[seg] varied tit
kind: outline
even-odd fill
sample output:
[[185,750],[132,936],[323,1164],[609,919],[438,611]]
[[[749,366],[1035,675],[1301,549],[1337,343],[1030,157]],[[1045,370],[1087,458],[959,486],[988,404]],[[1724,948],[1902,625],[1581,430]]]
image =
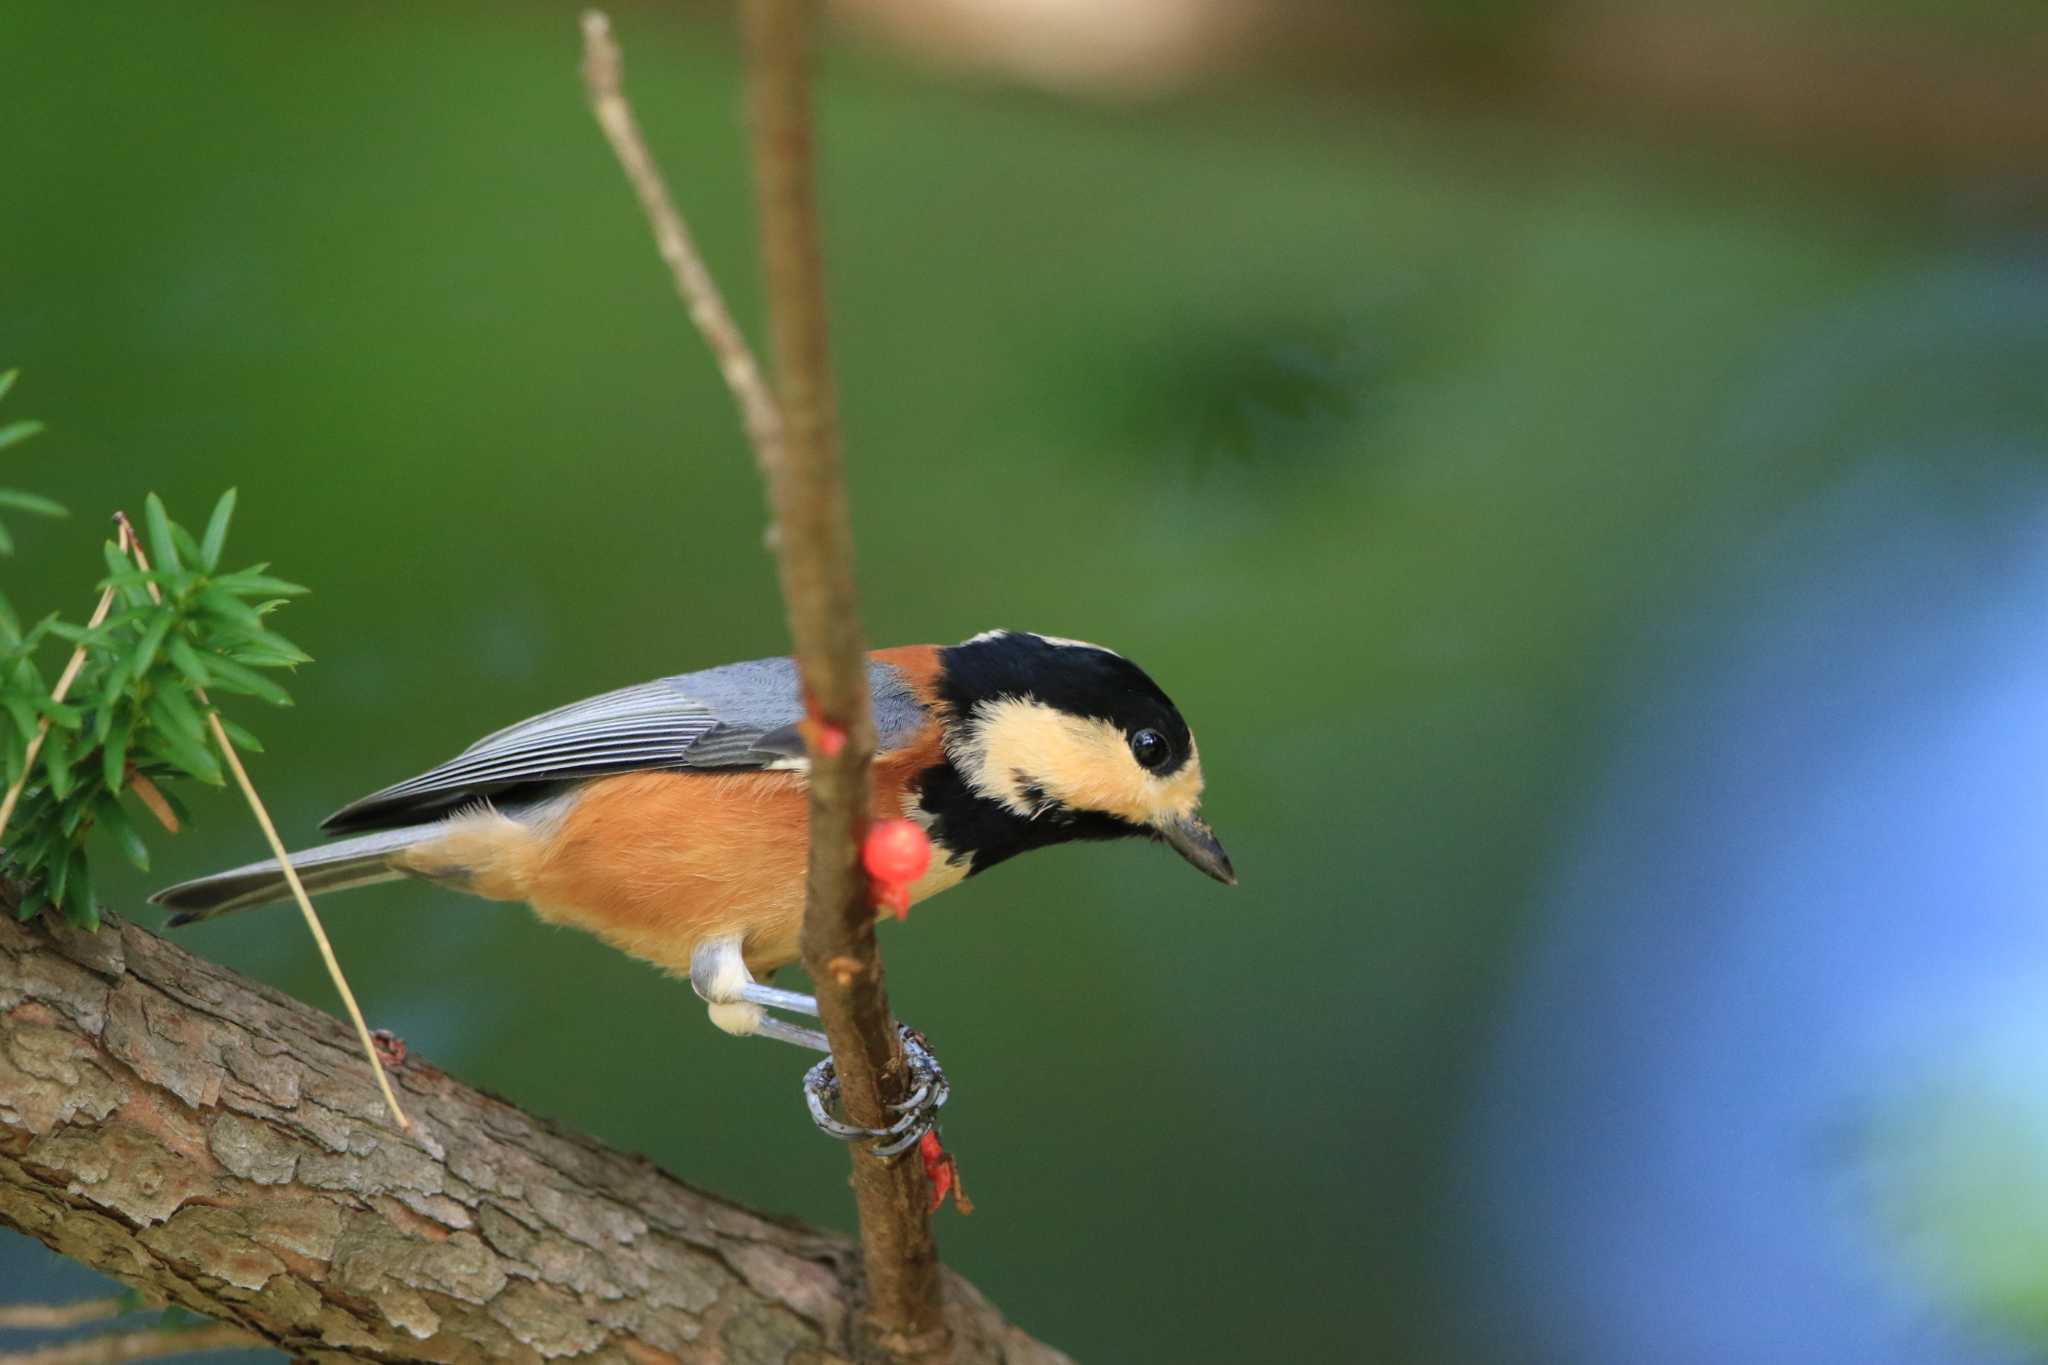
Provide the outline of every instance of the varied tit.
[[[807,861],[807,766],[797,674],[790,659],[766,659],[665,678],[563,707],[489,735],[440,766],[350,803],[323,823],[325,832],[354,836],[290,857],[308,892],[330,892],[412,876],[490,899],[528,902],[542,920],[584,928],[624,951],[689,978],[719,1029],[827,1050],[821,1032],[766,1014],[769,1006],[816,1016],[814,999],[761,982],[798,957]],[[867,667],[877,739],[872,818],[915,820],[932,840],[934,859],[908,896],[918,902],[1022,852],[1063,842],[1140,836],[1163,841],[1212,878],[1234,884],[1230,859],[1197,810],[1204,783],[1193,735],[1169,697],[1135,664],[1101,646],[1020,632],[991,631],[950,647],[923,645],[875,651]],[[176,910],[173,927],[288,896],[279,864],[269,860],[169,887],[152,899]],[[826,1117],[816,1067],[809,1095],[814,1119],[835,1136],[882,1138],[881,1153],[907,1148],[929,1128],[946,1087],[929,1052],[910,1050],[923,1099],[881,1134],[849,1128]]]

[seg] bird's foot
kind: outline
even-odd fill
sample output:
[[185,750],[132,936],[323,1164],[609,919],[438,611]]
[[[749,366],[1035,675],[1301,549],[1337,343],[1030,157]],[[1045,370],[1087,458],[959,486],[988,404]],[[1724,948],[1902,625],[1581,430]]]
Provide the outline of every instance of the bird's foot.
[[802,1086],[814,1124],[827,1135],[848,1142],[867,1142],[869,1153],[879,1158],[892,1158],[914,1147],[935,1127],[939,1110],[949,1098],[950,1085],[923,1035],[908,1025],[898,1025],[914,1088],[903,1101],[888,1107],[900,1116],[885,1128],[869,1128],[851,1124],[833,1116],[841,1088],[830,1056],[808,1069]]

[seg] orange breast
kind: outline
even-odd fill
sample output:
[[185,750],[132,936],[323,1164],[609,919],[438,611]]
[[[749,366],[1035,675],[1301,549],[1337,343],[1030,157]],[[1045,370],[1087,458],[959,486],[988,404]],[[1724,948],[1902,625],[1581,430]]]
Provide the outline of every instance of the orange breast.
[[[750,970],[761,976],[798,958],[808,847],[808,786],[799,774],[787,772],[689,773],[648,772],[599,779],[588,784],[551,830],[537,831],[509,898],[527,899],[543,919],[591,931],[622,950],[684,975],[696,944],[711,937],[739,936]],[[872,818],[898,818],[906,813],[907,786],[921,770],[943,757],[936,723],[910,745],[876,759]],[[965,868],[947,869],[942,862],[912,892],[920,900],[959,881]]]
[[543,919],[587,929],[627,952],[686,975],[691,951],[701,939],[738,934],[746,944],[750,968],[766,969],[795,958],[807,848],[807,792],[796,774],[747,772],[731,774],[635,773],[589,783],[530,865],[523,894]]

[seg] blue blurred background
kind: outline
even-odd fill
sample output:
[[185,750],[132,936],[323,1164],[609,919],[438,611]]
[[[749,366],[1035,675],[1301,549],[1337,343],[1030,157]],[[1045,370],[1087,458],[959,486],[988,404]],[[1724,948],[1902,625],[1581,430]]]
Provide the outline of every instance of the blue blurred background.
[[[833,297],[868,635],[877,643],[952,640],[998,624],[1106,641],[1153,670],[1194,722],[1241,887],[1225,892],[1152,847],[1067,848],[1008,865],[884,931],[894,1001],[935,1039],[957,1082],[946,1128],[979,1210],[940,1223],[944,1254],[1032,1332],[1090,1361],[1999,1362],[2048,1358],[2048,325],[2048,21],[2009,3],[1665,4],[846,0],[820,90]],[[0,12],[7,187],[0,217],[0,363],[25,369],[7,413],[51,423],[7,473],[78,513],[18,531],[6,589],[25,612],[87,608],[104,513],[159,490],[188,521],[239,485],[238,549],[317,589],[279,624],[314,655],[290,712],[243,715],[269,745],[254,771],[288,832],[529,712],[643,678],[784,649],[757,484],[728,402],[580,98],[574,8],[547,4],[85,6],[18,0]],[[452,1072],[756,1206],[845,1225],[844,1159],[802,1120],[793,1053],[716,1035],[685,986],[517,910],[400,885],[329,900],[328,923],[370,1017]],[[722,6],[629,6],[616,15],[639,112],[740,315],[757,317],[733,36]],[[332,996],[295,915],[269,911],[188,930],[188,945],[326,1006]],[[193,832],[160,844],[154,876],[106,874],[108,903],[151,924],[150,887],[254,856],[258,841],[230,795],[201,794]],[[91,1293],[92,1277],[0,1232],[0,1299]]]

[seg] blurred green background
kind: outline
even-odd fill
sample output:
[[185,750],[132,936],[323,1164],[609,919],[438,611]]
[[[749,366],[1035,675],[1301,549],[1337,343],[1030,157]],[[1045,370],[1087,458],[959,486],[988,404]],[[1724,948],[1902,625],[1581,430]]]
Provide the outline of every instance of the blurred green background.
[[[1729,439],[1740,397],[1765,386],[1817,319],[2010,249],[2042,223],[2027,179],[1976,159],[1820,143],[1512,100],[1375,97],[1329,74],[1239,73],[1145,101],[1075,99],[937,74],[858,37],[833,47],[820,97],[833,300],[867,631],[876,644],[952,640],[999,624],[1108,642],[1152,670],[1194,723],[1241,886],[1226,892],[1153,847],[1072,847],[1006,865],[884,931],[894,1002],[935,1040],[957,1085],[945,1126],[979,1210],[940,1222],[944,1254],[1026,1328],[1089,1361],[1448,1360],[1485,1288],[1454,1246],[1457,1137],[1555,845],[1606,751],[1617,663],[1754,529],[1842,475],[1858,445],[1809,432],[1764,448]],[[156,490],[190,523],[231,483],[242,495],[230,560],[262,559],[317,590],[279,622],[312,655],[290,712],[240,715],[268,744],[253,770],[290,838],[353,796],[441,759],[484,731],[602,688],[784,649],[757,481],[717,374],[671,293],[634,203],[582,104],[570,6],[85,6],[25,1],[0,12],[6,181],[0,214],[0,363],[25,369],[8,413],[50,422],[7,478],[69,504],[70,522],[21,524],[7,589],[26,613],[88,607],[104,513]],[[329,900],[328,924],[370,1017],[442,1067],[752,1205],[845,1226],[845,1158],[802,1118],[795,1053],[714,1033],[687,987],[516,909],[400,886]],[[621,10],[630,94],[742,319],[757,317],[734,41],[715,8]],[[271,910],[194,928],[181,941],[327,1007],[332,995],[295,915]],[[136,917],[151,886],[255,856],[259,840],[230,795],[208,794],[148,878],[105,866],[108,903]],[[1896,428],[1968,401],[1947,384],[1877,388],[1844,411]],[[69,1284],[36,1245],[0,1234],[0,1293],[31,1298]]]

